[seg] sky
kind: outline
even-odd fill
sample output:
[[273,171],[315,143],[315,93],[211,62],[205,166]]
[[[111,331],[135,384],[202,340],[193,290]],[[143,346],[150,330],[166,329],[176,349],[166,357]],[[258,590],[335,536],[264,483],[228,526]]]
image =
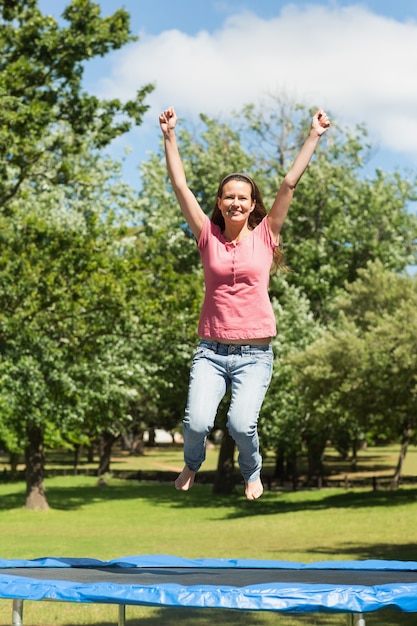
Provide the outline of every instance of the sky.
[[[84,88],[100,97],[129,99],[145,84],[153,83],[156,90],[145,100],[150,107],[142,125],[115,143],[111,148],[112,156],[119,157],[127,147],[131,150],[125,165],[125,175],[133,185],[140,185],[138,167],[148,153],[156,151],[160,138],[158,115],[165,107],[174,106],[179,117],[197,123],[200,112],[226,119],[229,114],[250,103],[271,107],[271,95],[285,94],[290,100],[312,107],[321,106],[340,126],[366,125],[373,150],[369,170],[401,171],[417,175],[417,0],[312,0],[305,2],[278,0],[97,0],[105,16],[122,7],[130,13],[132,30],[139,40],[104,58],[87,64],[84,76]],[[41,10],[58,18],[69,1],[63,0],[38,0]]]

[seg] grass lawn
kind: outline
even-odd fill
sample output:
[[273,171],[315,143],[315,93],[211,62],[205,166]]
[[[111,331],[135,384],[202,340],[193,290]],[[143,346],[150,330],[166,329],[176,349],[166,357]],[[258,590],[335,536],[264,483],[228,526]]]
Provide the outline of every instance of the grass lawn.
[[[105,560],[136,554],[164,554],[192,558],[246,558],[284,560],[303,562],[330,560],[396,559],[417,561],[417,485],[402,486],[398,491],[362,489],[326,489],[291,492],[267,491],[258,502],[246,502],[242,486],[234,496],[214,496],[209,485],[197,484],[189,493],[179,493],[168,483],[141,482],[110,478],[107,486],[98,486],[95,476],[67,476],[48,477],[46,483],[49,511],[34,512],[23,509],[25,488],[23,482],[0,483],[0,558],[30,559],[47,556],[90,557]],[[219,610],[187,610],[127,607],[127,626],[207,626],[215,622],[227,626],[251,624],[255,626],[347,625],[351,623],[347,616],[335,614],[308,614],[303,616]],[[24,602],[24,626],[39,626],[91,624],[104,626],[117,625],[117,606],[43,602]],[[177,450],[153,451],[142,457],[115,459],[114,466],[140,469],[160,467],[176,469],[182,466],[181,455]],[[366,615],[366,626],[402,625],[417,626],[417,615],[387,611]],[[11,624],[11,601],[3,599],[0,603],[0,626]],[[377,460],[378,471],[392,471],[388,453]],[[206,468],[214,470],[217,453],[209,451]],[[409,474],[417,476],[414,465],[417,456],[409,455]],[[365,453],[376,460],[376,450]],[[366,457],[360,464],[366,465]]]

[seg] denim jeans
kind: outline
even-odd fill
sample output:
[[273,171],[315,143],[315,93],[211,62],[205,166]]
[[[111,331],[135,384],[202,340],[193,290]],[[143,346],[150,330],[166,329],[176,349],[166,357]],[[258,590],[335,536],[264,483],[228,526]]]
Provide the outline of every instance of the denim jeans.
[[205,446],[207,436],[213,428],[219,404],[229,387],[231,387],[231,399],[227,417],[227,428],[237,445],[239,453],[238,460],[242,475],[246,483],[259,479],[262,461],[259,451],[257,424],[260,409],[272,376],[273,353],[270,345],[227,345],[208,340],[201,340],[195,352],[190,372],[190,382],[184,420],[184,460],[189,469],[197,472],[205,458]]

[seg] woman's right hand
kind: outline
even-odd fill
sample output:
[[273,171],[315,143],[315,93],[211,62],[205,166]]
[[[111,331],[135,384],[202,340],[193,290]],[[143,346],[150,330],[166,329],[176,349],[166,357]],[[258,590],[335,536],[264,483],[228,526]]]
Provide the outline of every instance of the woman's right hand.
[[177,121],[177,117],[175,111],[173,107],[169,107],[169,108],[162,112],[159,117],[159,121],[161,129],[164,134],[169,134],[169,131],[174,129],[176,125]]

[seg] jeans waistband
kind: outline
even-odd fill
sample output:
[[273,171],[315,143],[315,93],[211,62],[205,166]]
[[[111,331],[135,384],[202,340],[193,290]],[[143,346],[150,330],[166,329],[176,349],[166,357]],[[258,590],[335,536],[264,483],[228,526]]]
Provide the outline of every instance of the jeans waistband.
[[245,344],[226,344],[214,341],[204,339],[200,341],[200,346],[213,350],[217,354],[226,355],[235,354],[239,354],[252,353],[256,351],[267,352],[273,349],[270,344],[263,345]]

